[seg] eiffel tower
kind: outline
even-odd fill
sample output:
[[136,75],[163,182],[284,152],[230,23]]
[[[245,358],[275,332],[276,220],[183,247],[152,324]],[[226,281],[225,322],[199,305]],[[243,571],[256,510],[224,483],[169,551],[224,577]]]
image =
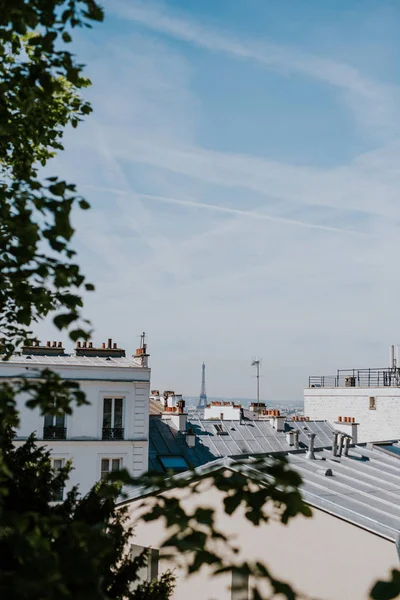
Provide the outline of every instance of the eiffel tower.
[[202,371],[201,388],[198,405],[197,404],[197,408],[202,408],[206,407],[207,403],[206,385],[205,380],[205,365],[203,362],[202,367]]

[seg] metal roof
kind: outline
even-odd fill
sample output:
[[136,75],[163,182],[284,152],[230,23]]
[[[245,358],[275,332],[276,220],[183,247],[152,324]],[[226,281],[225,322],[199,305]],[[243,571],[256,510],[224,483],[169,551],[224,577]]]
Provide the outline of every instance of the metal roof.
[[[316,453],[317,460],[307,460],[304,454],[288,454],[289,464],[299,472],[303,480],[302,493],[307,503],[344,519],[395,542],[400,532],[400,458],[395,455],[391,456],[374,446],[371,450],[362,445],[350,448],[349,456],[334,457],[331,451],[323,450]],[[332,476],[325,475],[327,469],[331,469]]]
[[[196,437],[194,448],[189,448],[186,443],[185,435],[175,429],[169,420],[163,420],[158,417],[151,417],[149,433],[149,470],[159,471],[163,470],[158,457],[167,454],[184,456],[190,466],[196,467],[214,460],[220,457],[286,452],[294,449],[289,444],[286,438],[286,433],[291,430],[296,429],[300,430],[299,439],[300,448],[308,447],[309,441],[307,434],[316,432],[315,448],[328,447],[332,444],[333,429],[327,421],[313,421],[291,422],[285,424],[285,432],[279,432],[274,429],[269,421],[243,420],[241,424],[237,421],[223,420],[188,419],[187,427],[192,429]],[[223,430],[223,435],[218,433],[216,426],[221,426]]]
[[[290,466],[300,474],[303,480],[301,490],[306,503],[391,541],[398,542],[400,527],[400,457],[396,454],[391,454],[378,446],[359,445],[350,447],[349,456],[334,457],[331,450],[324,449],[315,451],[316,460],[307,459],[305,452],[287,454]],[[253,457],[239,461],[226,457],[196,468],[195,474],[202,476],[210,472],[227,469],[246,472],[250,478],[258,470]],[[157,491],[137,488],[129,490],[123,502],[125,503]],[[176,476],[180,478],[190,476],[187,472]],[[329,476],[325,473],[329,469],[333,473]]]
[[33,366],[37,365],[46,366],[71,367],[112,367],[133,368],[142,367],[140,361],[132,357],[96,357],[69,355],[14,355],[9,359],[3,363],[8,366],[19,365]]

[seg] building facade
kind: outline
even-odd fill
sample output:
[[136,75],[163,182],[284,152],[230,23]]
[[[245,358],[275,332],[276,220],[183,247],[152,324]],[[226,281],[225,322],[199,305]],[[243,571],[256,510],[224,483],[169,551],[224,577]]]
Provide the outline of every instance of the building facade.
[[304,390],[304,414],[311,419],[322,419],[330,421],[335,428],[343,430],[347,423],[354,422],[359,423],[358,432],[358,442],[380,441],[400,438],[400,382],[399,371],[394,365],[389,368],[377,369],[359,369],[347,371],[338,371],[336,376],[330,376],[310,377],[309,384]]
[[26,398],[21,395],[17,400],[20,417],[20,425],[15,440],[15,444],[21,444],[34,431],[39,445],[49,447],[55,468],[59,468],[71,459],[73,468],[65,492],[76,484],[84,495],[93,485],[110,471],[125,468],[135,477],[148,470],[148,444],[149,430],[148,425],[150,378],[145,343],[139,349],[134,357],[125,357],[125,351],[109,340],[109,345],[103,344],[101,348],[93,348],[92,344],[78,344],[73,354],[66,354],[60,343],[22,347],[21,353],[4,362],[0,362],[0,378],[4,381],[19,377],[31,379],[38,378],[41,370],[48,368],[59,374],[63,379],[77,381],[90,404],[73,408],[73,414],[60,416],[42,415],[39,409],[31,410],[25,406]]
[[[302,488],[304,501],[312,508],[313,515],[311,520],[299,515],[285,525],[274,519],[256,526],[245,517],[245,511],[240,508],[230,517],[224,510],[224,494],[206,480],[196,489],[196,493],[190,496],[187,489],[175,489],[167,492],[181,499],[183,508],[192,512],[198,507],[212,507],[216,512],[215,520],[220,531],[233,538],[239,550],[236,561],[265,562],[273,576],[289,583],[303,597],[330,600],[364,600],[369,597],[371,588],[377,580],[390,577],[390,570],[399,566],[398,548],[398,533],[400,529],[400,510],[398,504],[400,480],[400,459],[398,454],[375,446],[371,448],[351,446],[348,455],[339,457],[330,450],[317,450],[312,460],[306,452],[288,455],[289,466],[300,474],[304,482]],[[239,591],[230,588],[235,581],[235,571],[218,576],[211,576],[212,567],[206,566],[190,577],[182,566],[179,554],[173,557],[170,548],[163,549],[163,542],[172,532],[167,530],[163,519],[147,522],[140,518],[146,498],[139,489],[122,503],[128,506],[134,531],[132,542],[137,547],[150,547],[152,553],[157,553],[158,574],[172,568],[177,578],[172,600],[184,600],[189,597],[193,600],[248,600],[253,597],[250,591],[253,580],[243,581],[244,587]],[[196,470],[201,478],[211,471],[243,471],[243,459],[238,466],[233,460],[224,458]],[[268,586],[261,589],[265,597],[273,597]],[[254,472],[254,462],[249,460],[249,478]],[[391,449],[399,449],[398,444]]]

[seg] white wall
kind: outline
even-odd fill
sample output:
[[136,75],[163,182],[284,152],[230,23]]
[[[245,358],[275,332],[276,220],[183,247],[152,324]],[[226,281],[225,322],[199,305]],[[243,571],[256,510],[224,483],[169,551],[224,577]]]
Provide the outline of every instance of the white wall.
[[[367,388],[304,388],[304,414],[312,419],[326,419],[333,424],[341,416],[354,417],[359,424],[358,433],[358,442],[380,441],[400,438],[400,388],[389,387]],[[372,395],[376,400],[376,410],[369,410],[369,400]]]
[[[239,511],[229,518],[224,512],[221,503],[221,494],[214,487],[183,502],[184,507],[192,509],[197,506],[212,507],[217,511],[217,521],[219,529],[235,536],[235,543],[240,549],[240,560],[260,560],[266,563],[274,576],[289,583],[305,596],[324,600],[367,600],[372,583],[379,578],[388,577],[390,568],[399,568],[395,544],[324,512],[314,509],[312,520],[299,516],[285,526],[273,521],[255,528]],[[178,577],[177,586],[172,600],[208,600],[213,599],[230,600],[230,576],[211,578],[205,566],[199,574],[189,577],[178,567],[176,571]],[[131,523],[135,523],[135,535],[131,542],[149,547],[159,548],[166,535],[162,520],[150,523],[137,522],[139,500],[130,504]],[[176,561],[161,561],[159,572],[176,567],[179,556]],[[187,492],[174,490],[174,495],[181,496]]]
[[240,416],[240,409],[236,407],[230,406],[217,406],[209,405],[204,410],[204,418],[207,419],[216,419],[214,418],[220,419],[220,415],[223,414],[223,420],[239,420]]
[[[72,459],[74,468],[67,489],[77,484],[85,494],[100,477],[101,457],[122,458],[124,467],[135,477],[148,470],[149,399],[150,385],[150,369],[133,364],[128,366],[76,365],[57,365],[49,363],[48,357],[43,357],[43,364],[35,364],[35,370],[21,362],[21,356],[14,361],[0,363],[0,379],[21,375],[35,375],[42,368],[50,368],[69,380],[74,379],[79,382],[89,404],[73,408],[73,414],[65,417],[66,440],[47,440],[38,443],[48,447],[55,458]],[[123,414],[124,440],[102,440],[103,408],[103,397],[124,397]],[[20,412],[20,426],[17,432],[16,440],[26,439],[33,431],[39,440],[43,440],[44,418],[38,409],[32,410],[25,407],[27,395],[20,395],[17,399],[17,405]]]
[[[148,442],[114,441],[81,441],[77,442],[59,440],[52,442],[38,440],[37,444],[50,450],[53,459],[62,459],[66,462],[72,460],[73,469],[70,474],[70,478],[65,488],[65,493],[77,484],[81,493],[86,494],[96,482],[100,480],[101,474],[101,458],[122,458],[122,467],[127,469],[134,477],[139,476],[148,469]],[[16,441],[16,446],[21,445],[23,441]]]

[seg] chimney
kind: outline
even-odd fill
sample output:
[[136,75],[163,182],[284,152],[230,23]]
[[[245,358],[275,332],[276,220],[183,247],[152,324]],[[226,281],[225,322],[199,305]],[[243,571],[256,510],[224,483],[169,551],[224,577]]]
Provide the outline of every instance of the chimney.
[[186,434],[186,442],[188,446],[188,447],[192,448],[195,447],[196,436],[195,435],[192,428],[190,427],[189,427]]
[[335,429],[351,437],[353,445],[358,443],[358,430],[359,424],[354,417],[339,417],[338,421],[335,424]]
[[35,342],[31,345],[27,340],[21,349],[21,355],[50,356],[65,356],[65,352],[61,342],[53,342],[47,341],[45,346],[41,346],[39,342]]
[[295,431],[291,430],[287,432],[286,437],[287,443],[290,445],[288,446],[293,446],[293,436],[294,432]]
[[293,433],[294,443],[293,445],[295,450],[298,450],[299,448],[299,433],[300,433],[298,429],[294,429],[292,433]]
[[339,432],[337,431],[335,431],[333,435],[333,441],[332,452],[333,456],[337,456],[338,444],[338,438]]
[[283,432],[285,429],[285,417],[284,415],[280,415],[280,411],[275,411],[274,410],[275,414],[271,420],[272,426],[277,432]]
[[239,412],[239,425],[243,425],[242,424],[244,417],[244,412],[242,407],[240,405]]
[[308,452],[306,454],[305,458],[311,460],[315,460],[314,449],[315,440],[316,434],[314,433],[310,433],[308,437],[309,437],[310,440]]
[[390,368],[394,368],[396,367],[395,356],[395,349],[394,345],[391,345],[390,348],[389,358],[390,364]]
[[108,349],[111,349],[112,347],[112,340],[110,337],[108,340]]

